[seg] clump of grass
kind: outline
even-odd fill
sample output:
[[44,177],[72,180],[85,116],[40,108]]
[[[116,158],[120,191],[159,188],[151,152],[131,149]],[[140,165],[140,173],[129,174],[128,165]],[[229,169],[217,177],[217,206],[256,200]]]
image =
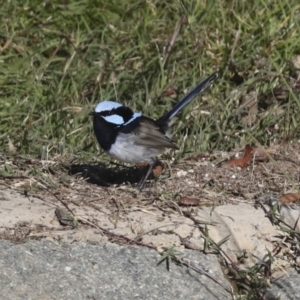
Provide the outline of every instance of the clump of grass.
[[[255,299],[259,299],[263,300],[267,287],[269,287],[272,277],[272,264],[276,254],[274,255],[268,251],[267,255],[262,259],[257,258],[257,262],[250,267],[245,268],[232,260],[222,248],[222,245],[226,243],[230,238],[229,235],[217,243],[209,236],[209,231],[206,225],[203,227],[199,227],[203,235],[204,241],[204,252],[211,252],[218,254],[226,269],[224,269],[234,288],[234,293],[237,299],[243,299],[248,300]],[[246,252],[242,254],[243,258],[249,256]]]

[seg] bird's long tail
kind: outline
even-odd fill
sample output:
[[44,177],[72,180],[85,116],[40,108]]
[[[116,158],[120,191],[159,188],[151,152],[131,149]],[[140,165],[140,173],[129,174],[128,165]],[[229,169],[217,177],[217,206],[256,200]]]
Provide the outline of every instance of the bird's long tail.
[[198,94],[205,91],[206,89],[210,87],[212,82],[218,77],[218,74],[216,71],[204,80],[196,87],[189,93],[173,108],[167,113],[157,120],[158,123],[163,123],[167,122],[173,117],[186,105]]

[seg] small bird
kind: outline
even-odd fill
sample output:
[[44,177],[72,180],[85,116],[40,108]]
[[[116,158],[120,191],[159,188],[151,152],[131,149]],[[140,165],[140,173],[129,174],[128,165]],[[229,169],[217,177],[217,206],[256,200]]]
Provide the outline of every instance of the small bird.
[[163,152],[166,148],[177,149],[179,148],[173,143],[169,127],[171,119],[198,94],[202,92],[211,85],[213,81],[218,77],[217,71],[208,77],[189,93],[172,109],[157,120],[145,116],[138,112],[134,112],[128,107],[122,105],[116,102],[106,100],[97,104],[94,111],[89,114],[93,116],[93,126],[95,135],[100,146],[112,157],[124,162],[137,164],[138,163],[148,163],[149,167],[145,176],[141,181],[139,185],[140,192],[143,188],[145,183],[157,161],[157,156]]

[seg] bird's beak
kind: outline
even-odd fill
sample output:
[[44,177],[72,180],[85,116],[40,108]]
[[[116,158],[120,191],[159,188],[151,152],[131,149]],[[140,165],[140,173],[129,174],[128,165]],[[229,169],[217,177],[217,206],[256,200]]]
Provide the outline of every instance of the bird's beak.
[[95,114],[95,112],[93,111],[89,113],[90,116],[94,116]]

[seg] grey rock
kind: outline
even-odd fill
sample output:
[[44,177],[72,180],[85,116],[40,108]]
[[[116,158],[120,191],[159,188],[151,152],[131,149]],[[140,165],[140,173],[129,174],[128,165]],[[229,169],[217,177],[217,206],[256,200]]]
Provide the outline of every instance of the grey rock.
[[[172,263],[168,272],[165,262],[157,265],[161,257],[156,251],[146,248],[126,246],[120,246],[108,243],[95,245],[81,243],[70,245],[59,245],[46,241],[32,241],[22,244],[13,244],[7,241],[0,241],[0,281],[1,299],[65,299],[109,299],[167,299],[222,299],[231,299],[230,295],[221,287],[208,277],[195,272],[186,267],[178,265]],[[203,269],[223,284],[228,287],[228,283],[224,278],[216,257],[198,252],[186,250],[186,257]]]
[[288,276],[281,279],[272,284],[271,288],[267,291],[265,299],[268,300],[273,300],[277,299],[284,300],[299,300],[300,298],[300,274],[296,271],[294,270],[290,272]]

